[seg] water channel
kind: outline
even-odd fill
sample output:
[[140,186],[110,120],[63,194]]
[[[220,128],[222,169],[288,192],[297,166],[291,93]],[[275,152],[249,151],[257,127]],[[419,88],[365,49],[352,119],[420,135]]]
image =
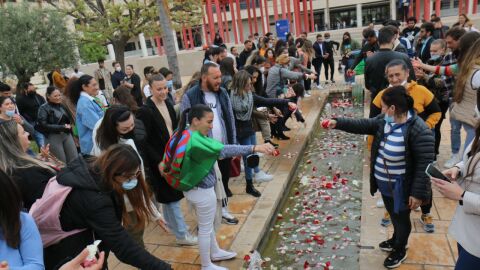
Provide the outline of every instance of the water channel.
[[[364,137],[335,130],[324,130],[320,127],[315,132],[306,149],[287,195],[279,206],[278,211],[272,222],[270,230],[263,240],[260,246],[260,252],[265,261],[263,269],[358,269],[361,214],[361,199],[364,147]],[[342,102],[342,93],[335,96],[330,96],[322,114],[323,118],[331,116],[363,117],[363,107],[357,105],[353,106],[347,102]]]

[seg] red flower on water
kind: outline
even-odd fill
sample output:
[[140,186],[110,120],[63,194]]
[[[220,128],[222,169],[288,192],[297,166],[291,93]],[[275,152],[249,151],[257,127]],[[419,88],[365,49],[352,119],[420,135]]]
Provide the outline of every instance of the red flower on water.
[[312,171],[315,172],[318,170],[316,166],[313,166]]
[[245,262],[249,262],[251,258],[250,257],[248,254],[244,256],[244,260]]
[[328,189],[332,189],[333,188],[333,184],[331,182],[327,182],[329,183],[326,183],[325,187]]
[[329,270],[331,265],[331,262],[329,261],[327,261],[325,265],[324,270]]
[[341,179],[341,184],[344,185],[346,185],[348,183],[348,179],[344,178]]
[[333,216],[332,215],[328,215],[326,218],[328,222],[329,221],[333,219]]
[[344,231],[349,232],[350,230],[351,229],[347,226],[343,228]]
[[308,261],[305,261],[304,264],[304,269],[309,269],[309,265]]

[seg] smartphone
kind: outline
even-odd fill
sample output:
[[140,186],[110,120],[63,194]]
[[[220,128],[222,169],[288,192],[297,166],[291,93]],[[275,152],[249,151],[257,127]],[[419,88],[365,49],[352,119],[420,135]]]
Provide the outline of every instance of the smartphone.
[[449,178],[446,176],[431,163],[427,166],[425,172],[429,177],[431,177],[437,178],[448,182],[451,182]]

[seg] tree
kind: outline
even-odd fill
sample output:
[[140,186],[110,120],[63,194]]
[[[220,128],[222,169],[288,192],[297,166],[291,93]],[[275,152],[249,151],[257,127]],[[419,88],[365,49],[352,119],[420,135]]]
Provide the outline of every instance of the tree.
[[122,2],[111,0],[68,0],[62,1],[46,0],[50,5],[70,16],[74,18],[76,22],[76,28],[81,33],[80,38],[81,42],[92,43],[103,45],[110,43],[113,45],[116,59],[124,68],[124,55],[125,47],[130,39],[137,36],[141,33],[148,35],[160,34],[160,26],[156,23],[157,17],[157,11],[154,0],[123,0]]
[[75,42],[75,38],[71,32],[66,28],[65,16],[53,10],[42,9],[24,4],[22,5],[8,5],[4,8],[0,8],[0,65],[2,70],[7,73],[16,75],[19,84],[30,81],[30,78],[37,72],[41,70],[51,70],[57,66],[63,68],[72,66],[76,63]]
[[101,59],[104,59],[106,54],[107,54],[107,50],[105,46],[102,46],[95,43],[82,43],[84,44],[80,44],[79,50],[80,52],[80,56],[82,60],[88,63],[95,62]]

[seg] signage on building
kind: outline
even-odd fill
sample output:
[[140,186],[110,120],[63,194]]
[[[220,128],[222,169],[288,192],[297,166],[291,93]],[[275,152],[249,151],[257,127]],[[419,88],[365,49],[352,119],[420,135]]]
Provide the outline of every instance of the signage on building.
[[286,36],[290,31],[290,25],[288,20],[280,20],[276,21],[276,34],[279,39],[281,39],[286,40]]

